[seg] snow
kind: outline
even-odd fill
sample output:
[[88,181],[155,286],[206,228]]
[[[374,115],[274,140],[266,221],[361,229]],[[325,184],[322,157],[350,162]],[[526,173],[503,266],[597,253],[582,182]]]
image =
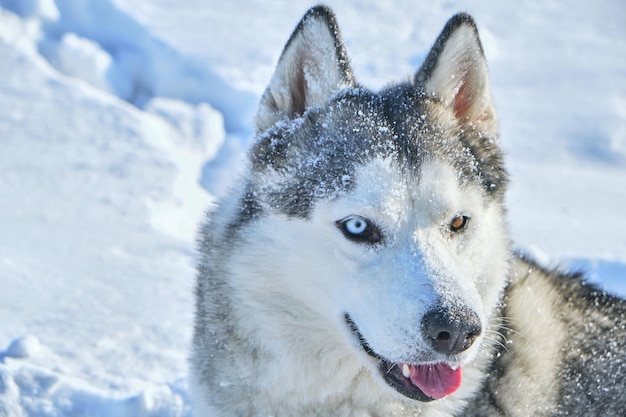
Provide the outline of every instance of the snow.
[[[252,135],[251,118],[286,39],[310,3],[281,0],[266,2],[225,2],[203,0],[0,0],[0,353],[0,416],[139,416],[190,416],[192,407],[186,381],[189,340],[192,332],[195,230],[205,208],[226,189],[238,171],[242,153]],[[517,246],[546,262],[587,269],[590,278],[612,292],[626,296],[626,82],[626,5],[609,0],[588,3],[459,1],[405,3],[404,1],[327,1],[335,10],[357,79],[374,89],[408,76],[417,68],[448,17],[464,9],[475,16],[487,55],[511,180],[509,197],[509,223]]]

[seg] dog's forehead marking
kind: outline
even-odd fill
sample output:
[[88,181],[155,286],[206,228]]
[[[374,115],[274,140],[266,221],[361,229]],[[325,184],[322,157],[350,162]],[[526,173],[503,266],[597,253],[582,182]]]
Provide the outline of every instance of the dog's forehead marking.
[[405,212],[410,196],[407,192],[407,180],[402,174],[396,162],[390,158],[374,159],[365,165],[357,168],[354,174],[355,188],[331,204],[336,208],[337,215],[356,214],[375,217],[382,216],[390,221],[399,221]]
[[418,197],[415,202],[422,211],[429,210],[436,212],[458,212],[466,210],[476,210],[482,203],[482,192],[478,186],[470,182],[461,180],[461,174],[449,164],[437,161],[426,160],[422,165],[420,171],[419,184],[416,188],[418,193]]
[[393,158],[375,159],[367,164],[358,168],[355,173],[355,189],[339,200],[337,208],[342,211],[354,211],[363,214],[375,214],[394,224],[405,223],[408,216],[420,222],[413,227],[424,227],[446,216],[458,213],[475,212],[482,204],[481,192],[477,188],[461,184],[455,169],[445,162],[433,160],[425,160],[418,171],[402,169]]

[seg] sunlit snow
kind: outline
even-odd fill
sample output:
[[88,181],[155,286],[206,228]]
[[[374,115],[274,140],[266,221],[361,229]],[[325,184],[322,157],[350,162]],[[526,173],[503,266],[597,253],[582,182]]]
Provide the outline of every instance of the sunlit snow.
[[[181,0],[0,0],[0,417],[105,417],[190,416],[192,407],[187,383],[187,363],[192,325],[196,227],[206,207],[227,188],[241,165],[240,158],[253,134],[252,115],[285,42],[301,15],[314,3],[279,0],[264,2]],[[494,98],[501,121],[501,138],[511,175],[508,220],[517,247],[545,263],[580,268],[611,293],[626,294],[626,3],[607,0],[585,3],[463,1],[431,2],[331,0],[324,2],[335,9],[357,80],[376,89],[393,80],[404,80],[416,70],[449,16],[459,11],[471,12],[477,21],[488,61]]]

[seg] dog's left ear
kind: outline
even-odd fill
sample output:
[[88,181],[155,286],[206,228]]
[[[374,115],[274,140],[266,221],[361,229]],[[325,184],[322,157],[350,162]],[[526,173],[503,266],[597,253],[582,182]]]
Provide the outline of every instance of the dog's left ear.
[[488,72],[486,62],[476,26],[471,16],[461,13],[452,17],[445,26],[415,78],[418,88],[423,88],[427,94],[440,100],[453,111],[456,118],[465,123],[471,123],[491,137],[495,137],[498,129],[496,115],[489,88]]
[[302,19],[292,34],[283,51],[269,85],[262,97],[256,117],[256,129],[258,133],[272,126],[280,120],[300,117],[309,107],[322,105],[341,89],[355,85],[346,52],[342,42],[333,12],[328,7],[318,6],[309,10]]

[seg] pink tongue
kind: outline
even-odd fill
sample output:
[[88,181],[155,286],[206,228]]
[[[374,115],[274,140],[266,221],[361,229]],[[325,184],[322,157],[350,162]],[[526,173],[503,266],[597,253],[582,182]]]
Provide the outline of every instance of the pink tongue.
[[456,370],[445,364],[441,363],[440,364],[424,365],[409,365],[410,373],[410,379],[413,384],[420,388],[423,393],[432,398],[439,399],[456,391],[459,387],[461,383],[462,377],[461,367],[459,366]]

